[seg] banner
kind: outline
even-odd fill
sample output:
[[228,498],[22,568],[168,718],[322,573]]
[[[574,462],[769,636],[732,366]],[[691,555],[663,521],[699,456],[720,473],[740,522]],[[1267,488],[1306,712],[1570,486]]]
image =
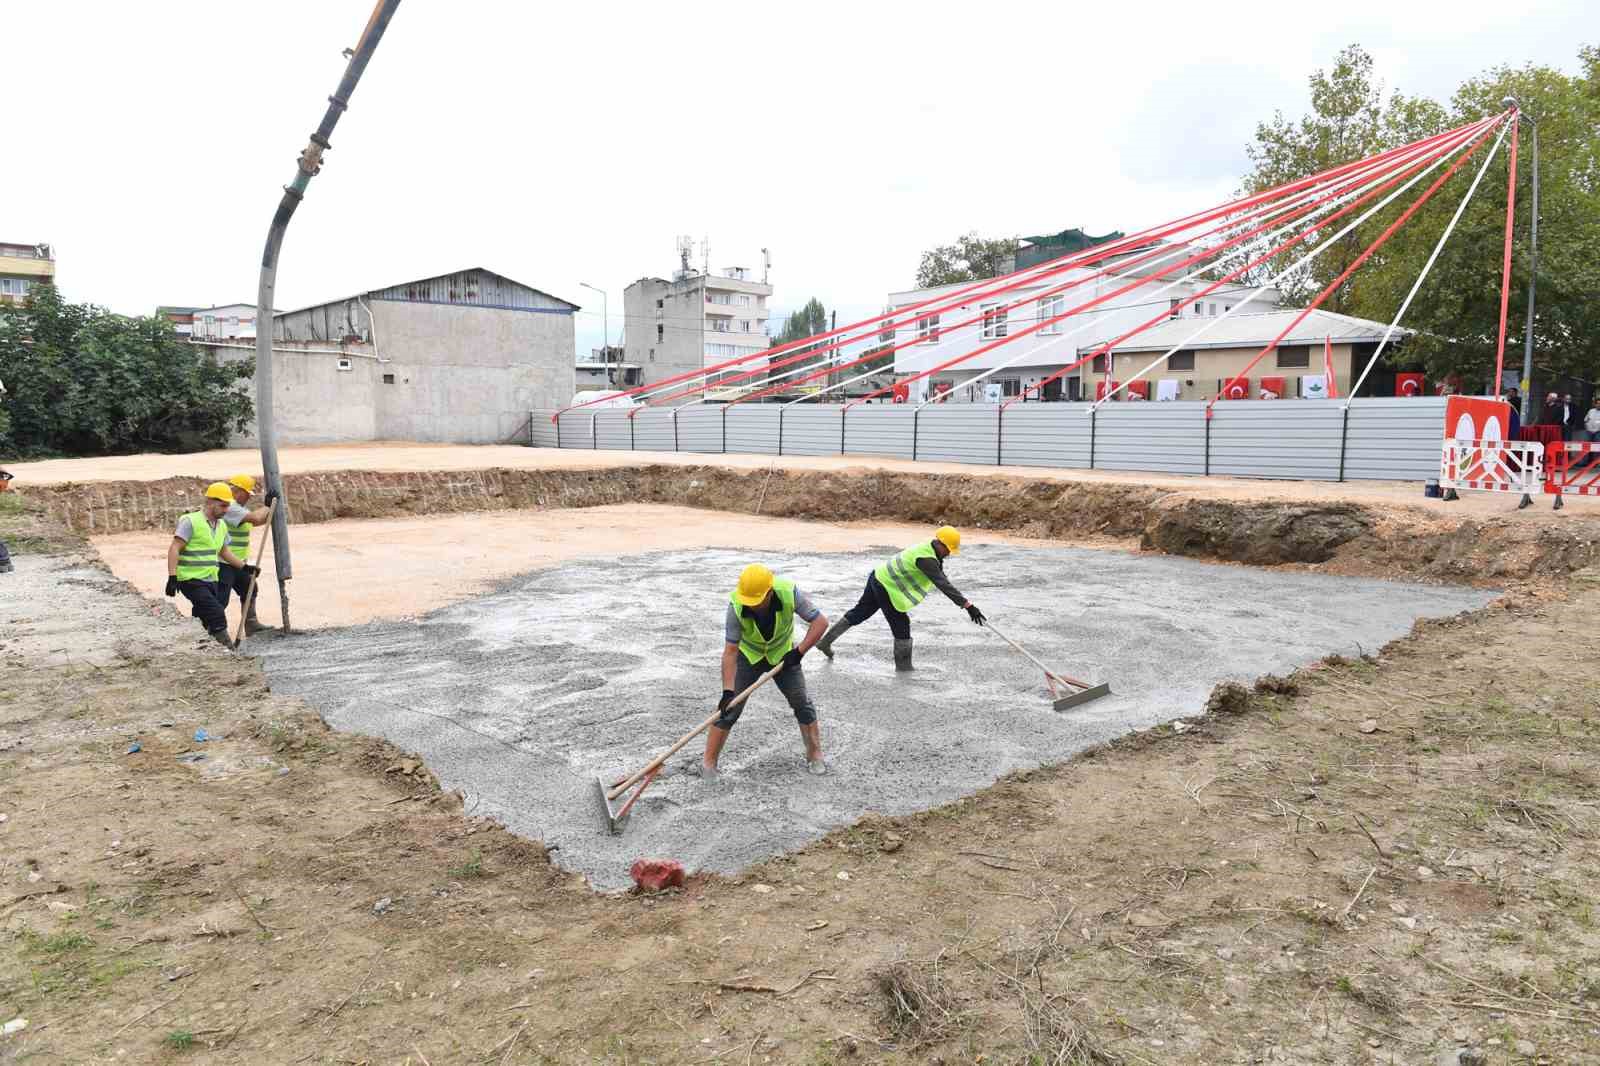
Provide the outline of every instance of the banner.
[[1424,374],[1415,372],[1408,372],[1396,374],[1395,393],[1396,397],[1417,397],[1423,395],[1425,384]]
[[1329,398],[1327,379],[1324,375],[1306,375],[1301,377],[1301,391],[1303,399],[1320,399]]

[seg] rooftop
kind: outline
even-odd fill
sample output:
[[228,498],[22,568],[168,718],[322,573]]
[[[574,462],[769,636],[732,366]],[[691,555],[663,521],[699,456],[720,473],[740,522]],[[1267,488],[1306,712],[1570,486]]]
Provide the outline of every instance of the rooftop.
[[[1198,350],[1265,346],[1305,309],[1287,309],[1214,318],[1184,317],[1170,320],[1142,332],[1115,348],[1115,352],[1165,351],[1169,349]],[[1378,342],[1383,337],[1388,324],[1318,309],[1312,311],[1279,342],[1282,346],[1321,343],[1326,339],[1338,343]],[[1396,338],[1411,336],[1414,331],[1400,327],[1396,329]],[[1112,338],[1106,338],[1081,348],[1097,347]]]

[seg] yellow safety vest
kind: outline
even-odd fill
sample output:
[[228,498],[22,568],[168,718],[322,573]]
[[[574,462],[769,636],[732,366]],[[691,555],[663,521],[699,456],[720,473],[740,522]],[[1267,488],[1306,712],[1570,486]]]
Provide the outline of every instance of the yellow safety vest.
[[218,558],[220,550],[226,545],[228,536],[226,524],[219,520],[215,528],[211,527],[202,510],[187,514],[191,528],[191,538],[179,549],[176,576],[179,581],[199,580],[204,581],[216,581],[218,577]]
[[880,584],[888,593],[892,605],[901,612],[908,612],[923,601],[935,587],[934,582],[917,567],[917,560],[930,557],[937,558],[937,554],[931,541],[926,541],[906,549],[876,568],[874,573]]
[[738,602],[735,591],[730,593],[730,603],[741,625],[740,650],[750,664],[756,664],[765,660],[769,665],[776,666],[793,646],[795,599],[795,584],[787,579],[774,579],[773,589],[778,598],[771,638],[763,636],[753,617],[748,614],[749,609]]
[[235,526],[229,525],[229,546],[234,555],[242,560],[247,561],[253,524],[247,520]]

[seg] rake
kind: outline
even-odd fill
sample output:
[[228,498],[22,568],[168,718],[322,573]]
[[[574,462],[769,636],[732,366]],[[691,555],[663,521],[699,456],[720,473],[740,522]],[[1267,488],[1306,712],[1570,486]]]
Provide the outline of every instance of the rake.
[[[1108,683],[1094,684],[1053,671],[1020,645],[995,628],[992,623],[985,620],[982,624],[1042,671],[1053,702],[1053,709],[1057,712],[1109,695],[1111,691]],[[1066,695],[1058,694],[1064,690]]]

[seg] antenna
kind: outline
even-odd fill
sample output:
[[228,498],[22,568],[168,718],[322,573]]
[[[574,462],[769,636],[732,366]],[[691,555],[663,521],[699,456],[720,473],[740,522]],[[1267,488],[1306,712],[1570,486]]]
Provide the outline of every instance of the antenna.
[[710,250],[709,237],[705,236],[702,241],[702,274],[709,276],[709,252]]
[[769,249],[764,247],[761,250],[763,258],[763,272],[762,283],[768,285],[769,281],[771,262],[771,255]]
[[693,251],[694,242],[690,236],[680,235],[677,239],[676,246],[680,262],[680,267],[676,278],[680,280],[690,273],[689,261]]

